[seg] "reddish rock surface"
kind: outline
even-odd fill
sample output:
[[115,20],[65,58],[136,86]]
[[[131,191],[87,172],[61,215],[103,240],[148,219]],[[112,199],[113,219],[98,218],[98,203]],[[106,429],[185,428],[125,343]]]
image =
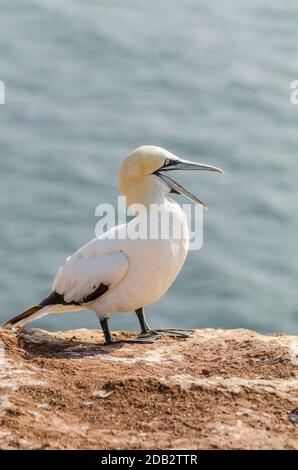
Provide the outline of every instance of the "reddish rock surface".
[[[298,449],[298,338],[284,335],[266,336],[245,330],[198,330],[187,340],[165,338],[148,345],[119,345],[105,348],[102,344],[103,339],[99,331],[85,330],[52,333],[35,329],[16,332],[1,329],[0,334],[0,448],[5,449],[270,449]],[[128,333],[119,332],[114,335],[117,339],[131,337]]]

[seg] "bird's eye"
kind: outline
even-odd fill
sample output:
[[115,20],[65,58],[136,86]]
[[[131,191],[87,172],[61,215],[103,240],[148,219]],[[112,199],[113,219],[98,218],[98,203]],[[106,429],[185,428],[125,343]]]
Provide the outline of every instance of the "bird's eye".
[[164,167],[170,166],[171,164],[171,159],[167,158],[166,159],[164,163]]

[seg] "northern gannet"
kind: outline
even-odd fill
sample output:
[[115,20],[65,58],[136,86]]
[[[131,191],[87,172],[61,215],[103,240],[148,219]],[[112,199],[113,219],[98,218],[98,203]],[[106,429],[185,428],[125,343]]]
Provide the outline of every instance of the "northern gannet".
[[[114,344],[109,328],[108,319],[113,313],[136,311],[142,333],[134,339],[119,342],[151,342],[162,335],[179,336],[187,336],[192,330],[169,329],[153,330],[149,327],[144,314],[144,307],[154,303],[163,296],[172,284],[183,266],[189,247],[189,235],[186,217],[181,207],[170,197],[170,193],[180,194],[185,196],[196,203],[204,205],[200,200],[168,176],[169,172],[176,170],[204,170],[223,173],[222,169],[212,166],[183,160],[163,148],[152,146],[141,146],[132,152],[123,162],[120,170],[119,181],[120,190],[127,199],[128,206],[132,207],[136,204],[142,204],[147,211],[146,215],[136,212],[136,217],[127,224],[117,226],[111,230],[89,242],[68,258],[55,277],[52,290],[44,300],[6,322],[3,326],[15,326],[22,327],[26,324],[49,313],[61,313],[69,311],[86,310],[93,310],[98,317],[104,334],[106,345]],[[161,208],[163,215],[171,217],[181,227],[181,235],[178,239],[170,233],[168,238],[143,238],[131,239],[126,235],[131,223],[144,222],[141,218],[147,217],[155,203]]]

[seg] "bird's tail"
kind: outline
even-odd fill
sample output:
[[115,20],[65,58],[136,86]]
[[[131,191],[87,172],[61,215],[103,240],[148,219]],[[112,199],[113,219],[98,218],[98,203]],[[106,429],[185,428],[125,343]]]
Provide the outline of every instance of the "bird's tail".
[[40,305],[35,305],[24,311],[24,312],[17,315],[12,318],[3,324],[2,327],[17,327],[15,326],[21,327],[25,325],[25,324],[41,317],[49,313],[50,308]]

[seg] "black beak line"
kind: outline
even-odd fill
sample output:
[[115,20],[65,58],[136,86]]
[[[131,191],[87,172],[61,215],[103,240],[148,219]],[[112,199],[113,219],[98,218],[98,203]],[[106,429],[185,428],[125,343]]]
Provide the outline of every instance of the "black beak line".
[[155,171],[155,175],[162,179],[163,181],[167,183],[167,184],[171,190],[171,193],[182,195],[183,195],[192,201],[200,205],[201,205],[207,209],[207,205],[204,203],[190,192],[183,187],[168,176]]
[[191,162],[185,160],[179,159],[166,159],[164,166],[157,170],[154,174],[163,180],[170,188],[172,193],[183,195],[192,201],[198,204],[202,205],[207,208],[206,204],[199,199],[187,190],[163,173],[168,171],[181,170],[201,170],[217,172],[223,174],[224,172],[220,168],[213,166],[199,163]]
[[179,170],[201,170],[217,172],[223,174],[224,174],[223,170],[217,167],[205,164],[198,163],[180,159],[175,160],[173,159],[166,159],[166,160],[163,166],[157,171],[159,172],[163,172]]

